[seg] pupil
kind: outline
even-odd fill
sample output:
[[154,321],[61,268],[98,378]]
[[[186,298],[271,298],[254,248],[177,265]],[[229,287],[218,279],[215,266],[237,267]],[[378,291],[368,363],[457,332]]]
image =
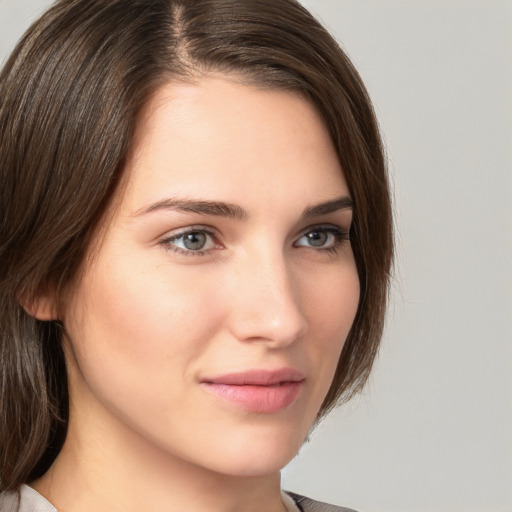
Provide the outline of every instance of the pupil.
[[192,250],[200,250],[205,246],[206,242],[206,235],[203,233],[196,232],[198,233],[190,233],[185,235],[184,240],[184,244],[187,249]]
[[312,232],[308,234],[308,238],[311,246],[321,246],[325,245],[327,238],[327,233],[323,232]]

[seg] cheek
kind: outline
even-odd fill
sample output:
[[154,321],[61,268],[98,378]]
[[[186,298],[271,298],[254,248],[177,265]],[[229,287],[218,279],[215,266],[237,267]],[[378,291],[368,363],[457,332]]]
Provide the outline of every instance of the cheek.
[[340,351],[354,320],[358,307],[360,292],[360,286],[355,264],[314,278],[308,287],[308,309],[316,332],[324,334],[320,337],[329,345],[338,346]]
[[[201,327],[207,333],[210,322],[215,322],[216,312],[212,307],[214,293],[210,288],[209,283],[199,279],[194,282],[186,273],[175,272],[170,268],[154,267],[150,270],[137,270],[135,265],[109,265],[94,274],[94,278],[85,283],[80,292],[79,306],[82,314],[78,313],[77,317],[82,319],[82,329],[88,330],[94,326],[107,344],[125,350],[129,348],[146,352],[158,347],[172,349],[188,342],[183,338],[184,333],[196,333],[201,339]],[[197,312],[201,312],[203,323],[197,322]]]
[[316,369],[317,380],[315,384],[315,394],[317,398],[317,406],[320,406],[332,382],[341,352],[356,315],[358,307],[360,292],[360,286],[355,264],[352,260],[349,264],[334,267],[309,278],[303,289],[308,292],[304,294],[307,299],[305,309],[308,313],[310,330],[306,345],[311,363]]
[[[66,323],[69,341],[79,373],[96,395],[101,396],[108,401],[123,403],[137,402],[139,396],[144,408],[151,408],[148,396],[154,396],[153,406],[165,408],[171,388],[178,394],[180,380],[190,367],[189,363],[204,351],[209,339],[219,324],[219,313],[212,298],[213,292],[208,281],[199,280],[191,286],[190,276],[177,273],[165,268],[152,267],[151,271],[137,269],[137,264],[126,265],[120,257],[118,265],[100,264],[84,278],[75,294]],[[147,388],[151,391],[150,395],[141,391]],[[159,398],[159,390],[166,390],[164,394]]]

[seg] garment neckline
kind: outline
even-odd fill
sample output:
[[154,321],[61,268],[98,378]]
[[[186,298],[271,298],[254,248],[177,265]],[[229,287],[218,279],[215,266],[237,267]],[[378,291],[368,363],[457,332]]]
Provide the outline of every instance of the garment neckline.
[[[58,512],[56,508],[45,498],[37,491],[33,488],[26,484],[23,484],[20,489],[20,511],[29,510],[35,512]],[[288,512],[300,512],[299,508],[291,496],[288,495],[285,491],[281,491],[281,498]]]
[[23,484],[20,489],[20,510],[23,512],[26,510],[32,512],[58,512],[56,508],[45,498],[33,488],[26,484]]

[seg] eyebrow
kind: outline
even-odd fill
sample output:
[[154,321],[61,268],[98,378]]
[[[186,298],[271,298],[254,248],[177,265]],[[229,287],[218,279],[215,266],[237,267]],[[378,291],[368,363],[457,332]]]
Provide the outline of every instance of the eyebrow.
[[[249,213],[244,209],[238,205],[219,201],[210,201],[190,199],[185,199],[167,198],[152,204],[137,211],[133,216],[141,216],[159,210],[171,210],[183,212],[224,217],[231,218],[237,220],[245,220],[249,218]],[[352,209],[354,205],[353,200],[347,196],[342,196],[307,208],[302,212],[301,219],[307,219],[313,217],[325,215],[341,210]]]
[[190,213],[195,213],[203,215],[209,215],[226,217],[238,220],[244,220],[248,218],[248,214],[244,209],[237,205],[224,202],[187,199],[178,199],[168,198],[157,202],[136,212],[135,216],[143,215],[158,210],[172,210]]
[[303,212],[302,217],[303,219],[317,216],[326,215],[341,210],[353,209],[354,205],[353,200],[347,196],[343,196],[338,198],[324,202],[314,206],[308,208]]

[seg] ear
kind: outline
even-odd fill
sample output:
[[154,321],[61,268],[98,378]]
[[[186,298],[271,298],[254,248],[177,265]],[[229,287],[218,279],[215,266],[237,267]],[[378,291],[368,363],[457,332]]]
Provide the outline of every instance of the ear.
[[57,307],[57,303],[54,291],[46,291],[43,293],[39,293],[29,299],[24,299],[20,300],[20,303],[23,308],[28,314],[41,321],[47,321],[58,320]]

